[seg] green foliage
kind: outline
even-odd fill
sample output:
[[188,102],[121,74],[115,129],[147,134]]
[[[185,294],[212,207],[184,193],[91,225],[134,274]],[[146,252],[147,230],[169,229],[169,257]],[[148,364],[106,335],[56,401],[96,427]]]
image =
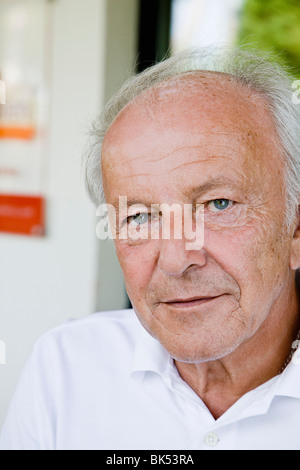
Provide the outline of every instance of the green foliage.
[[238,44],[243,44],[247,47],[263,51],[272,51],[280,55],[280,59],[283,64],[291,68],[294,75],[300,77],[300,0],[246,0],[241,15],[241,24],[238,39]]

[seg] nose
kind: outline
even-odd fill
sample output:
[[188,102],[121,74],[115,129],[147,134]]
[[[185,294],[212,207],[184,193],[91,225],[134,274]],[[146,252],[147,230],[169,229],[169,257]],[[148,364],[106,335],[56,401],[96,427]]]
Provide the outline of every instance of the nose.
[[165,273],[170,276],[178,276],[183,274],[189,267],[194,266],[202,267],[206,264],[207,258],[206,253],[204,248],[193,250],[187,248],[186,240],[184,239],[165,239],[161,240],[160,249],[157,265]]

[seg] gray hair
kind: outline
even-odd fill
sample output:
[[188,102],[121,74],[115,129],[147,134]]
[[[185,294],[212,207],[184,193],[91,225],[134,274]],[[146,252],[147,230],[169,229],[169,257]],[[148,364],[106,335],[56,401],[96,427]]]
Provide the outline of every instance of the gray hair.
[[207,71],[218,72],[230,75],[250,90],[258,92],[265,100],[276,127],[279,147],[285,163],[286,171],[285,177],[286,185],[285,189],[287,200],[286,211],[287,223],[288,227],[294,219],[299,202],[300,188],[300,116],[299,107],[292,103],[292,80],[288,72],[274,61],[270,54],[264,55],[247,51],[242,48],[228,48],[222,49],[202,48],[185,51],[159,63],[128,79],[122,87],[111,99],[106,105],[102,114],[93,124],[90,134],[91,140],[83,161],[86,188],[91,199],[97,206],[104,202],[101,169],[101,154],[103,141],[107,131],[121,110],[130,102],[147,90],[163,83],[167,84],[181,78],[183,74],[192,74],[196,71]]

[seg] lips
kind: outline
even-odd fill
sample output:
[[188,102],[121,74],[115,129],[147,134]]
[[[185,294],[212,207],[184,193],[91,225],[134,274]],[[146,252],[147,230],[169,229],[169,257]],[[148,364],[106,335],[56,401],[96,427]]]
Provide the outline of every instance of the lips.
[[195,297],[183,299],[173,299],[163,302],[165,304],[174,307],[183,308],[187,307],[191,307],[204,304],[212,301],[219,298],[225,294],[220,294],[222,295],[212,296]]

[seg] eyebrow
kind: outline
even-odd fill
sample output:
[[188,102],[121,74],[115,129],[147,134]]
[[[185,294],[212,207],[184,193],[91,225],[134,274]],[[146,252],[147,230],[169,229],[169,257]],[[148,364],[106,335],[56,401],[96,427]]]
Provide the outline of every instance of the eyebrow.
[[217,177],[219,178],[213,178],[199,186],[196,187],[188,190],[183,193],[186,196],[192,197],[193,198],[200,195],[207,193],[209,191],[222,188],[227,189],[236,189],[240,188],[240,186],[236,180],[234,180],[227,178]]
[[[235,189],[240,188],[236,181],[226,178],[219,177],[217,178],[213,178],[199,186],[187,190],[183,192],[184,197],[194,198],[198,196],[206,193],[209,191],[222,188],[231,189]],[[143,200],[135,197],[133,198],[127,198],[127,207],[134,205],[142,205],[149,208],[152,204],[156,204],[152,200]],[[118,212],[119,209],[119,200],[114,200],[113,205]]]
[[[142,201],[141,199],[135,198],[127,198],[127,207],[134,205],[143,205],[149,207],[152,205],[150,204],[156,204],[152,201]],[[112,204],[118,212],[119,208],[119,198],[112,203]],[[127,197],[123,195],[122,195],[118,197]]]

